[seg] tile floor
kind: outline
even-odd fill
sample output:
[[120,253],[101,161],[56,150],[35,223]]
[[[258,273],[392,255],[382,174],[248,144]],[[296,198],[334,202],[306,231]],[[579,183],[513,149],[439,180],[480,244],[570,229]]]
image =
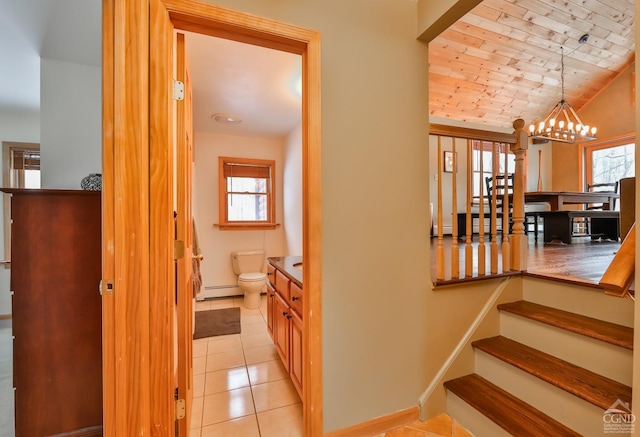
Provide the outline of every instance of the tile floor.
[[196,303],[196,311],[237,306],[241,307],[241,334],[195,339],[193,347],[194,395],[190,436],[195,437],[223,436],[246,437],[288,437],[302,436],[302,403],[276,351],[266,327],[266,301],[264,296],[261,309],[249,310],[242,306],[242,297],[207,300]]

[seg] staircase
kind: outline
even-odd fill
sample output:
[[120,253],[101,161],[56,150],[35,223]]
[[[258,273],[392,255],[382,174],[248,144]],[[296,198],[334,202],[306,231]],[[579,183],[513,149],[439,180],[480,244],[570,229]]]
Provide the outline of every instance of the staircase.
[[[594,436],[629,435],[626,415],[605,416],[605,411],[612,407],[625,409],[625,404],[631,405],[633,322],[633,303],[629,300],[606,296],[598,289],[546,279],[524,277],[523,300],[499,305],[500,317],[500,335],[473,342],[475,362],[475,373],[445,382],[448,413],[477,437],[518,436]],[[611,417],[622,423],[611,423]]]

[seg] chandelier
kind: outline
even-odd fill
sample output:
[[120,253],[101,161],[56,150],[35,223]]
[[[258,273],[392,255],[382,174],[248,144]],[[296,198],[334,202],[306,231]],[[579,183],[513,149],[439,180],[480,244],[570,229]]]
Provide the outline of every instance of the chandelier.
[[[529,138],[545,141],[553,141],[573,144],[597,139],[596,134],[597,129],[582,122],[570,103],[565,100],[564,91],[564,51],[561,46],[561,83],[562,97],[549,114],[543,121],[536,121],[529,126]],[[579,43],[584,44],[590,35],[586,34],[580,38]]]

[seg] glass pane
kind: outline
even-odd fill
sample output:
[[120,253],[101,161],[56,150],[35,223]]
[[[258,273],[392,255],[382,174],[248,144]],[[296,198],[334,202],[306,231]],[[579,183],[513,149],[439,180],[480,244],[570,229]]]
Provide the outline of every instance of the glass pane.
[[228,221],[267,221],[268,217],[267,198],[267,194],[228,194]]
[[41,184],[40,177],[40,170],[24,170],[25,180],[25,188],[30,188],[39,189]]
[[236,177],[227,177],[227,192],[238,192],[261,193],[267,193],[267,179],[258,178]]
[[635,144],[630,144],[592,151],[592,183],[601,183],[618,181],[622,178],[635,176]]

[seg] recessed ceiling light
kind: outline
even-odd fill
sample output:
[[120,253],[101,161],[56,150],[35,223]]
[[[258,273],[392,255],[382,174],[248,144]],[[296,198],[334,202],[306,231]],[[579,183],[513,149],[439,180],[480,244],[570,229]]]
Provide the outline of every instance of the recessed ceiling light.
[[241,123],[242,119],[239,115],[235,114],[227,113],[215,113],[211,115],[211,118],[217,122],[225,124],[234,124]]

